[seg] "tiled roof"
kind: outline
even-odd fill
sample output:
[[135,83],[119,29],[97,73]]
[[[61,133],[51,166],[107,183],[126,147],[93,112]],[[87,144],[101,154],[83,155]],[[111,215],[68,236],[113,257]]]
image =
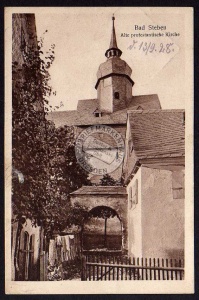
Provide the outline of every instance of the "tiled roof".
[[144,95],[136,96],[132,96],[131,104],[129,105],[129,109],[133,106],[139,105],[143,106],[142,105],[146,106],[146,109],[161,109],[161,107],[159,99],[157,94],[152,94],[150,95]]
[[82,111],[87,112],[92,114],[96,109],[97,108],[99,108],[99,103],[98,99],[87,99],[85,100],[79,100],[77,106],[77,111],[82,112]]
[[184,117],[184,110],[176,110],[148,110],[140,111],[142,110],[132,111],[133,112],[128,111],[133,145],[133,148],[138,159],[147,158],[170,157],[185,156],[185,140]]
[[126,189],[125,187],[117,186],[84,186],[79,189],[71,193],[71,195],[79,195],[96,194],[100,195],[107,194],[115,194],[126,195]]
[[125,124],[127,119],[127,110],[131,109],[132,110],[137,109],[140,107],[143,109],[159,109],[161,108],[159,100],[157,95],[144,95],[140,96],[133,96],[131,101],[127,108],[113,113],[109,114],[102,113],[102,117],[97,117],[92,113],[98,108],[99,110],[99,103],[97,99],[93,99],[81,100],[78,101],[77,110],[68,111],[52,112],[48,115],[48,119],[53,121],[57,127],[66,125],[71,126],[91,125],[98,124]]

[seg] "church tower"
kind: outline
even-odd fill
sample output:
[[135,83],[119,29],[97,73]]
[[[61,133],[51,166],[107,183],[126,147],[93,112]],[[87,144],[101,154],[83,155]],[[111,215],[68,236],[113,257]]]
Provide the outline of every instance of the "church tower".
[[121,59],[122,51],[118,48],[116,38],[115,28],[114,24],[115,18],[113,14],[112,21],[113,21],[111,38],[110,45],[108,49],[105,53],[106,58],[107,56],[107,61],[100,65],[97,74],[97,82],[95,87],[97,90],[97,97],[99,101],[99,108],[101,112],[111,113],[125,108],[127,107],[132,98],[132,87],[134,83],[131,77],[132,70],[125,61]]

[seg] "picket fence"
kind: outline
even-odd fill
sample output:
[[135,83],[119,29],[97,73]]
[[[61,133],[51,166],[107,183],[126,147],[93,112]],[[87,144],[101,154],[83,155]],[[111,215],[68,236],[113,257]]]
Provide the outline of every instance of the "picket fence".
[[91,255],[87,255],[82,257],[82,269],[81,280],[84,281],[119,280],[184,280],[184,261],[175,259],[143,258],[131,258],[123,256],[109,256]]
[[40,273],[39,271],[40,276],[39,280],[42,281],[46,281],[47,279],[47,274],[48,258],[48,253],[44,251],[43,250],[41,254],[40,252],[40,258],[39,262],[40,268]]

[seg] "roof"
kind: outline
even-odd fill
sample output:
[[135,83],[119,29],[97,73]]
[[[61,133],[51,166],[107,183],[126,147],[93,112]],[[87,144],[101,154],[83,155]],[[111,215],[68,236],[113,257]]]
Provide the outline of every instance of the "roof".
[[87,99],[85,100],[79,100],[77,106],[77,111],[82,111],[90,113],[93,113],[94,110],[99,107],[99,103],[98,99]]
[[111,195],[111,194],[126,195],[126,188],[121,186],[84,186],[79,189],[71,193],[71,195],[84,195],[93,194],[102,195],[106,194]]
[[52,112],[48,114],[48,119],[53,121],[57,127],[66,125],[69,126],[79,126],[99,124],[126,124],[127,118],[127,110],[132,109],[130,110],[143,109],[160,109],[161,107],[159,99],[156,94],[150,95],[133,96],[127,107],[125,109],[114,112],[110,114],[102,113],[102,116],[98,118],[93,113],[99,106],[99,100],[95,99],[78,100],[77,110]]
[[175,110],[145,110],[129,111],[128,113],[132,138],[133,148],[138,159],[148,158],[169,157],[185,156],[185,134],[184,117],[185,111],[183,110],[173,109]]

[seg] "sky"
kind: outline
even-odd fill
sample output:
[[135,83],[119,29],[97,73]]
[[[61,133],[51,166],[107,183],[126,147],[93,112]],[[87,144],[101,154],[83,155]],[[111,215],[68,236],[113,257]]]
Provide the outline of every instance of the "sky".
[[[113,8],[100,8],[35,8],[36,24],[38,38],[44,37],[44,50],[47,52],[51,44],[55,44],[55,60],[50,68],[51,80],[50,84],[56,92],[56,96],[51,95],[50,103],[55,110],[67,110],[76,109],[78,100],[83,99],[90,99],[98,97],[95,88],[97,71],[100,64],[106,61],[105,52],[109,46],[111,36],[112,22],[112,14],[115,13],[115,24],[118,46],[123,52],[121,59],[125,60],[132,69],[132,78],[135,83],[133,90],[133,95],[158,94],[163,109],[178,108],[185,108],[185,102],[188,97],[186,83],[186,50],[190,45],[185,44],[185,18],[182,9],[159,8],[160,11],[154,8]],[[157,37],[155,38],[131,37],[131,34],[140,33],[153,33],[165,32],[179,33],[179,36],[171,37]],[[162,30],[148,30],[148,25],[161,26],[166,26],[166,31]],[[166,44],[172,43],[169,49],[169,53],[161,52],[162,47],[166,49]],[[135,30],[135,25],[141,26],[145,25],[145,30]],[[143,50],[150,45],[150,47],[147,53]],[[129,34],[129,36],[124,37],[124,34]]]

